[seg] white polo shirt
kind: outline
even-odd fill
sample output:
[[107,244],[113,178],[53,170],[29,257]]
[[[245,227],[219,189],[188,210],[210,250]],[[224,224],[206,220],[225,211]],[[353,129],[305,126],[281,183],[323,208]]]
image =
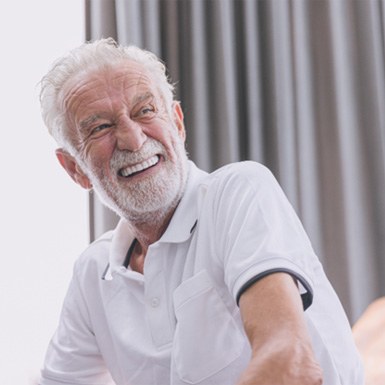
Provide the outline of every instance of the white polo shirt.
[[240,294],[251,284],[267,274],[278,271],[287,272],[296,277],[299,283],[309,330],[316,355],[324,371],[324,385],[363,385],[361,364],[351,336],[350,327],[340,303],[325,275],[299,220],[273,176],[265,167],[254,162],[244,162],[228,165],[211,174],[198,170],[191,161],[186,191],[168,227],[161,239],[149,247],[144,266],[144,275],[132,271],[128,266],[129,250],[134,240],[127,223],[122,219],[114,231],[106,234],[89,246],[76,263],[73,277],[63,307],[59,327],[49,346],[40,385],[107,385],[112,380],[118,385],[178,385],[189,384],[212,385],[234,385],[250,359],[250,347],[244,332],[237,303]]

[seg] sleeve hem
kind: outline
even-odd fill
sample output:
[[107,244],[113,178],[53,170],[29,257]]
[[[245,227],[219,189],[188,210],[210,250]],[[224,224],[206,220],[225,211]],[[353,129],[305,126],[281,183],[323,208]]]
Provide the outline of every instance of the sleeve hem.
[[268,260],[262,261],[242,273],[234,282],[232,291],[237,304],[239,305],[239,300],[241,296],[250,286],[268,275],[278,272],[285,272],[297,279],[304,309],[305,310],[311,306],[313,299],[313,283],[310,277],[298,266],[289,260],[282,258],[273,258]]
[[279,272],[283,272],[289,274],[298,280],[302,284],[306,291],[301,293],[301,297],[304,311],[311,306],[313,299],[313,291],[311,287],[305,279],[297,273],[291,270],[283,268],[275,268],[263,272],[258,274],[247,281],[239,290],[236,296],[236,302],[239,307],[239,301],[242,294],[250,287],[259,280],[271,274]]

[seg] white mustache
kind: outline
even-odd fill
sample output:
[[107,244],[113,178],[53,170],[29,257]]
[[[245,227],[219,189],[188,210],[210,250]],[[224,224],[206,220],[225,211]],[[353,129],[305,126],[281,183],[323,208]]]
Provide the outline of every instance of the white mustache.
[[112,170],[119,171],[121,168],[140,163],[146,160],[155,155],[161,155],[164,157],[166,156],[166,152],[163,145],[159,142],[149,137],[140,150],[133,152],[126,150],[115,150],[113,154],[110,162],[110,166]]

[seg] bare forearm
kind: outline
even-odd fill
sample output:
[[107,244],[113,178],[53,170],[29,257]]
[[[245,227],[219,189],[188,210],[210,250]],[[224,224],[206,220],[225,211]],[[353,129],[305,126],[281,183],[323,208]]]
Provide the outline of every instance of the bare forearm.
[[283,273],[277,273],[266,277],[256,283],[243,294],[240,300],[240,308],[246,333],[249,339],[252,350],[252,358],[248,367],[237,385],[258,385],[279,384],[295,385],[299,384],[306,385],[317,385],[322,384],[322,376],[320,368],[315,360],[303,313],[302,304],[298,290],[291,276]]

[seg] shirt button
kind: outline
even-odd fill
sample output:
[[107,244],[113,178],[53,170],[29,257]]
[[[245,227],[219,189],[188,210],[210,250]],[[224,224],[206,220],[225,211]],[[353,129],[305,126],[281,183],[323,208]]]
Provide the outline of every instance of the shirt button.
[[159,306],[160,302],[160,299],[157,297],[153,297],[150,302],[151,306],[151,307],[155,308]]

